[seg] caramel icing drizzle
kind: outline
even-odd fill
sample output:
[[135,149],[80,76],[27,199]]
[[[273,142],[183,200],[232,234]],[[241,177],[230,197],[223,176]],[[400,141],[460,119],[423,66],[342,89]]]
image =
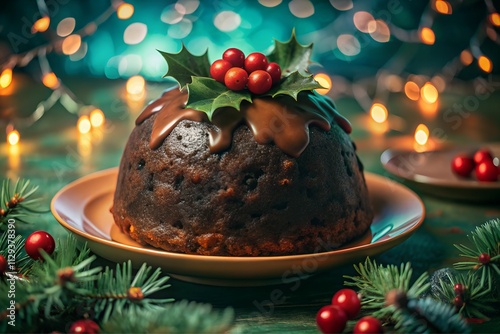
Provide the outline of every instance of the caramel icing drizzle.
[[[352,129],[347,119],[336,112],[334,104],[328,98],[314,94],[300,93],[298,99],[298,103],[290,97],[284,96],[277,98],[264,97],[254,98],[252,103],[243,102],[239,111],[230,107],[218,109],[214,114],[211,122],[215,128],[210,130],[209,137],[209,144],[210,152],[217,153],[227,149],[231,146],[233,130],[244,122],[251,130],[256,141],[260,144],[267,144],[272,142],[290,156],[298,157],[309,144],[309,125],[315,125],[326,131],[330,130],[332,122],[336,122],[346,133],[350,133]],[[180,121],[185,120],[200,122],[209,122],[207,115],[200,111],[184,108],[187,102],[188,94],[175,88],[163,93],[161,97],[148,105],[136,120],[136,125],[140,124],[152,115],[158,113],[153,125],[149,148],[154,149],[159,147],[165,139]]]

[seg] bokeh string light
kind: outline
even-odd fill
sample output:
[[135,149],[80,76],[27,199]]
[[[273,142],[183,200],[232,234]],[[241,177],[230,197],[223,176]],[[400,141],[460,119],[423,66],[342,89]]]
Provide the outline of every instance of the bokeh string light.
[[[81,133],[88,133],[92,127],[100,127],[105,121],[104,113],[100,109],[86,105],[78,99],[74,93],[64,85],[62,81],[52,70],[46,56],[49,52],[57,52],[72,57],[76,55],[83,47],[86,51],[86,45],[82,40],[86,37],[94,34],[98,28],[116,12],[119,19],[128,19],[133,15],[134,9],[132,5],[119,0],[111,0],[109,7],[94,20],[88,23],[78,31],[74,32],[76,24],[75,19],[71,17],[64,18],[57,24],[56,33],[57,38],[52,38],[46,43],[23,53],[12,54],[4,63],[0,64],[0,89],[7,88],[13,81],[13,68],[18,67],[25,67],[37,57],[41,70],[41,83],[54,91],[46,100],[40,101],[35,109],[28,117],[13,119],[6,127],[7,135],[7,141],[12,145],[13,141],[18,142],[20,138],[19,130],[14,130],[12,123],[14,122],[21,127],[28,127],[37,121],[51,108],[59,101],[69,112],[79,115],[76,128]],[[51,22],[48,8],[43,0],[37,0],[37,6],[42,18],[34,22],[30,32],[34,34],[47,31],[50,27]],[[89,114],[87,110],[92,110]]]
[[[281,0],[258,0],[259,5],[268,8],[280,6],[299,19],[309,18],[320,11],[320,6],[331,5],[339,14],[329,26],[304,34],[298,29],[299,39],[311,40],[326,37],[325,41],[315,44],[318,49],[334,46],[334,54],[339,60],[347,62],[362,54],[366,46],[371,43],[388,43],[397,40],[401,42],[400,48],[392,53],[374,75],[376,79],[356,76],[353,81],[341,76],[330,76],[324,68],[319,67],[313,73],[324,89],[316,90],[321,94],[353,96],[374,121],[382,123],[388,122],[390,114],[386,104],[391,93],[400,93],[416,103],[425,114],[433,116],[438,109],[440,95],[464,68],[474,66],[485,74],[491,73],[495,66],[492,56],[482,49],[486,38],[500,45],[500,38],[494,27],[500,27],[500,16],[492,0],[485,0],[486,10],[482,21],[466,47],[453,57],[436,73],[428,74],[408,73],[408,65],[414,60],[417,48],[407,47],[421,45],[425,47],[442,43],[442,35],[434,23],[441,17],[456,15],[465,3],[447,0],[430,0],[412,29],[403,28],[397,25],[396,21],[375,11],[369,12],[362,4],[354,4],[352,0],[332,0],[322,3],[306,0],[293,0],[285,3]],[[0,67],[0,90],[11,85],[14,67],[24,67],[34,59],[39,59],[41,71],[40,81],[54,91],[47,100],[40,102],[32,115],[23,119],[14,119],[17,129],[33,124],[58,101],[70,112],[78,116],[77,128],[79,132],[101,126],[105,121],[104,113],[99,109],[85,104],[65,85],[48,63],[46,55],[53,52],[68,56],[72,62],[85,58],[89,46],[85,38],[96,33],[102,24],[114,14],[121,20],[127,20],[135,15],[134,5],[118,0],[111,0],[108,8],[94,20],[75,31],[76,21],[74,17],[66,17],[57,22],[51,22],[51,16],[43,0],[36,0],[41,17],[31,26],[32,33],[51,32],[43,35],[50,41],[24,53],[11,55]],[[106,75],[114,69],[114,77],[129,77],[125,87],[128,100],[142,100],[145,95],[145,81],[143,75],[147,77],[158,70],[158,62],[140,54],[113,55],[107,60]],[[168,25],[166,32],[170,40],[181,40],[192,32],[200,14],[194,13],[200,8],[200,12],[206,12],[205,4],[197,0],[179,0],[166,6],[156,19]],[[241,8],[233,8],[229,2],[223,6],[218,7],[212,17],[212,27],[229,36],[242,37],[251,26]],[[123,43],[132,47],[140,43],[148,43],[148,33],[153,35],[154,28],[145,23],[133,22],[122,29]],[[186,43],[189,48],[198,48],[201,53],[211,41],[209,37],[198,37]],[[337,23],[351,21],[356,32],[336,31]],[[55,33],[49,30],[56,26]],[[178,45],[172,42],[172,48]]]

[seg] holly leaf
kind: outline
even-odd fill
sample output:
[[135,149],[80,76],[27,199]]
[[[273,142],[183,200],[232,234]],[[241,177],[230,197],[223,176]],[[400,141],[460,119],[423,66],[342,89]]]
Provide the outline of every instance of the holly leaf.
[[303,74],[307,73],[307,69],[309,64],[309,61],[312,51],[313,44],[306,45],[302,45],[296,40],[295,30],[293,30],[291,37],[288,41],[282,42],[275,40],[275,46],[271,53],[267,56],[270,63],[271,62],[275,62],[279,64],[282,70],[282,76],[286,77],[296,71]]
[[278,95],[288,95],[292,97],[296,100],[299,92],[304,91],[311,91],[320,88],[324,88],[314,79],[312,75],[304,75],[296,71],[283,79],[280,84],[276,86],[266,93],[265,95],[269,95],[273,98]]
[[158,50],[167,62],[168,66],[168,70],[164,77],[170,76],[176,80],[180,85],[181,89],[191,82],[191,76],[206,77],[210,77],[210,64],[208,58],[208,49],[204,54],[197,56],[191,54],[183,44],[180,52],[174,54],[160,51]]
[[253,102],[252,101],[250,92],[246,90],[238,91],[234,91],[230,90],[224,85],[211,78],[203,77],[197,77],[193,76],[191,83],[187,84],[188,93],[189,95],[186,107],[200,111],[205,112],[211,121],[212,116],[216,109],[223,107],[232,107],[239,111],[242,100],[243,101]]

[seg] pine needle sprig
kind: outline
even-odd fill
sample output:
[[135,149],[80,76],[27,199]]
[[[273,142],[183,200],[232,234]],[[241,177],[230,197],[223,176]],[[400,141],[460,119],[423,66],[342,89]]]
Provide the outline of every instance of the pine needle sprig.
[[[15,268],[9,268],[10,273],[15,271],[18,274],[22,274],[26,273],[27,268],[31,266],[35,262],[25,253],[24,249],[25,239],[21,235],[17,235],[11,240],[8,233],[0,234],[0,255],[4,256],[9,261],[11,257],[15,259]],[[11,253],[9,258],[9,247],[11,250],[13,245],[13,253]]]
[[184,300],[178,302],[169,304],[158,310],[152,311],[137,309],[128,309],[121,312],[114,312],[109,321],[103,323],[102,330],[103,333],[179,333],[234,333],[237,327],[233,327],[234,317],[234,312],[230,307],[220,311],[213,310],[210,305],[190,302]]
[[[478,227],[468,235],[468,238],[473,245],[473,247],[460,244],[453,245],[460,251],[460,256],[470,259],[469,261],[463,261],[455,263],[454,267],[459,270],[470,270],[477,271],[481,277],[481,281],[487,282],[484,284],[494,286],[496,282],[500,282],[500,219],[495,219],[489,221]],[[484,262],[480,260],[481,255],[489,257],[489,261]]]
[[488,319],[486,314],[490,314],[496,311],[493,303],[498,302],[493,293],[493,286],[484,286],[490,282],[480,279],[475,272],[465,274],[457,273],[456,274],[448,273],[439,283],[435,288],[434,297],[439,300],[443,295],[447,301],[448,299],[448,304],[455,307],[455,299],[457,295],[454,289],[456,284],[462,284],[464,292],[460,297],[463,303],[462,306],[458,308],[458,312],[467,318],[475,318]]
[[460,315],[456,313],[453,307],[435,300],[435,299],[427,297],[422,299],[410,299],[405,307],[401,308],[399,313],[400,317],[400,325],[397,331],[401,333],[470,333],[470,329],[465,321]]
[[116,270],[113,270],[108,267],[98,274],[96,281],[92,283],[95,287],[87,286],[87,290],[93,290],[87,296],[92,304],[92,308],[95,313],[95,317],[101,318],[106,322],[113,312],[122,312],[126,309],[142,309],[153,310],[173,301],[171,298],[163,299],[146,298],[155,292],[163,290],[171,286],[165,283],[169,280],[168,276],[161,277],[161,269],[158,268],[152,273],[152,267],[143,264],[135,276],[132,276],[132,265],[130,260],[121,265],[117,263]]
[[403,292],[407,294],[409,298],[417,298],[424,294],[429,288],[428,278],[428,274],[424,273],[411,285],[411,277],[413,272],[410,263],[403,264],[399,267],[394,265],[382,266],[384,265],[377,265],[376,261],[368,258],[364,262],[354,266],[355,269],[359,276],[343,276],[351,281],[345,281],[343,285],[355,287],[362,296],[361,303],[363,309],[371,311],[373,316],[385,322],[398,325],[400,321],[394,305],[386,305],[386,294],[390,291],[395,289]]
[[38,186],[31,186],[29,180],[19,179],[15,183],[13,188],[9,179],[4,179],[1,186],[0,197],[0,228],[7,223],[10,218],[20,222],[27,223],[26,217],[28,217],[34,213],[40,213],[47,212],[47,210],[41,210],[38,208],[41,198],[32,198],[33,194],[37,191]]

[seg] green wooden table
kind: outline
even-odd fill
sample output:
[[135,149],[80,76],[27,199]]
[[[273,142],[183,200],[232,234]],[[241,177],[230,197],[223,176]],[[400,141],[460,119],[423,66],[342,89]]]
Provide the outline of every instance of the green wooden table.
[[[64,82],[86,103],[100,107],[106,113],[107,123],[106,129],[91,136],[91,140],[81,138],[75,127],[77,118],[58,104],[31,127],[21,130],[21,140],[17,152],[2,141],[0,145],[0,166],[3,177],[31,179],[34,185],[39,185],[46,206],[61,187],[89,173],[118,165],[121,154],[136,117],[145,103],[156,97],[167,87],[168,83],[148,83],[146,96],[136,102],[125,93],[125,82],[101,79],[67,78]],[[471,84],[451,90],[440,97],[438,110],[423,112],[421,106],[402,95],[393,95],[387,103],[391,116],[390,121],[399,129],[377,134],[363,109],[351,98],[342,98],[336,101],[339,110],[351,120],[355,129],[352,135],[357,144],[359,154],[368,171],[391,177],[382,167],[379,157],[384,150],[412,140],[410,136],[419,123],[426,123],[431,130],[441,128],[447,141],[461,145],[500,141],[499,85],[492,81],[488,95],[478,95]],[[171,279],[172,286],[167,293],[171,297],[210,303],[217,307],[231,306],[235,308],[238,324],[245,325],[248,332],[262,333],[271,332],[305,332],[316,333],[315,314],[321,306],[328,303],[334,292],[341,288],[343,280],[342,275],[353,274],[352,265],[346,265],[290,285],[236,288],[204,286]],[[500,217],[500,204],[459,203],[420,194],[425,204],[427,216],[422,227],[410,238],[396,247],[378,256],[376,260],[383,264],[411,261],[415,270],[415,275],[450,265],[458,257],[452,243],[465,242],[467,233],[476,226],[490,219]],[[0,96],[0,117],[5,118],[11,115],[26,115],[35,109],[38,102],[50,95],[50,90],[24,77],[18,77],[12,94]],[[49,212],[37,218],[34,226],[17,226],[17,232],[26,235],[35,229],[48,230],[54,237],[64,238],[67,234]],[[500,323],[499,317],[473,330],[479,332],[496,332]],[[275,289],[281,290],[283,294],[278,303],[270,303]]]

